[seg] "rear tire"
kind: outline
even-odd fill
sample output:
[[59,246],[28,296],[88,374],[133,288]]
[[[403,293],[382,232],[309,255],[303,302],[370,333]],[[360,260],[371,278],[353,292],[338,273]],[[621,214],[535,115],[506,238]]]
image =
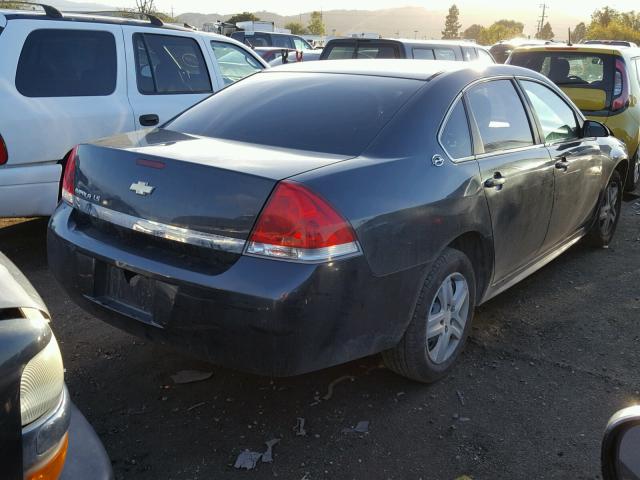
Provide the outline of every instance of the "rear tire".
[[595,247],[606,247],[612,239],[619,221],[623,190],[621,178],[619,172],[614,171],[602,194],[595,216],[594,222],[586,237],[589,244]]
[[640,181],[640,160],[638,157],[638,153],[637,151],[633,158],[631,159],[627,176],[624,190],[628,192],[635,190],[635,189]]
[[467,256],[458,250],[447,248],[435,262],[424,282],[413,311],[413,317],[403,337],[397,346],[383,353],[383,360],[387,368],[410,379],[425,383],[431,383],[445,376],[451,369],[463,349],[471,327],[476,301],[476,285],[473,267]]

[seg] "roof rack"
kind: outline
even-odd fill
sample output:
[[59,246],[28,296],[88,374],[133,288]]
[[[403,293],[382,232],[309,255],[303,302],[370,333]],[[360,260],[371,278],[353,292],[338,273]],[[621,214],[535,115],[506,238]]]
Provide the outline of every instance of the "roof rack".
[[164,22],[160,18],[155,15],[148,13],[143,13],[135,11],[121,10],[116,10],[112,11],[108,10],[103,10],[101,11],[80,11],[66,12],[70,13],[92,15],[108,16],[112,17],[133,18],[144,18],[148,19],[151,24],[155,26],[163,26]]
[[47,16],[54,18],[62,18],[63,16],[59,10],[52,6],[45,4],[28,2],[26,1],[8,1],[0,0],[0,9],[3,4],[7,3],[12,4],[16,4],[34,6],[38,6],[42,8]]

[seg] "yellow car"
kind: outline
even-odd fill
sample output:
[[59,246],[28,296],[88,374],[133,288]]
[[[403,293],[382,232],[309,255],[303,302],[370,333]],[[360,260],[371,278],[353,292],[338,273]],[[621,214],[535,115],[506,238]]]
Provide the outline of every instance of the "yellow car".
[[577,44],[579,45],[552,45],[521,47],[514,50],[509,58],[507,63],[532,69],[545,75],[560,87],[582,111],[587,118],[606,124],[616,137],[626,144],[630,160],[630,165],[625,187],[629,191],[636,187],[640,178],[640,162],[638,158],[638,148],[640,141],[640,48],[609,45]]

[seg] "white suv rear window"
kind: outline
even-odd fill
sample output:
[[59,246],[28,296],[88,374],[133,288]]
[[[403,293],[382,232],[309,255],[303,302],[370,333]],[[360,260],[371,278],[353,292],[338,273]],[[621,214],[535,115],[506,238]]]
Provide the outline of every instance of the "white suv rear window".
[[32,32],[28,35],[20,55],[16,76],[16,87],[21,94],[28,97],[65,97],[88,96],[107,96],[113,93],[116,87],[117,61],[115,39],[110,32],[102,31],[50,29],[40,29]]

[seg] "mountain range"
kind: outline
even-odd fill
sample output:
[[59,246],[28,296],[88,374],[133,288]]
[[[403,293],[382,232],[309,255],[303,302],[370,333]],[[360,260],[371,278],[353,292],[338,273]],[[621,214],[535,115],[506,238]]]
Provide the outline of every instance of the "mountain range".
[[[345,35],[352,33],[375,32],[385,37],[424,38],[440,38],[448,9],[430,9],[412,6],[377,10],[331,10],[322,12],[327,34]],[[268,11],[252,12],[262,20],[275,22],[276,26],[281,27],[290,22],[297,22],[308,25],[311,12],[302,13],[298,15],[284,16]],[[557,39],[567,39],[567,28],[572,28],[581,21],[587,20],[587,18],[559,15],[549,19]],[[493,12],[467,12],[462,11],[460,19],[464,29],[474,23],[488,26],[500,18]],[[203,23],[229,19],[230,15],[194,13],[185,13],[178,16],[178,20],[200,28]],[[533,17],[509,15],[510,19],[525,23],[525,34],[534,35],[537,21],[535,8]]]

